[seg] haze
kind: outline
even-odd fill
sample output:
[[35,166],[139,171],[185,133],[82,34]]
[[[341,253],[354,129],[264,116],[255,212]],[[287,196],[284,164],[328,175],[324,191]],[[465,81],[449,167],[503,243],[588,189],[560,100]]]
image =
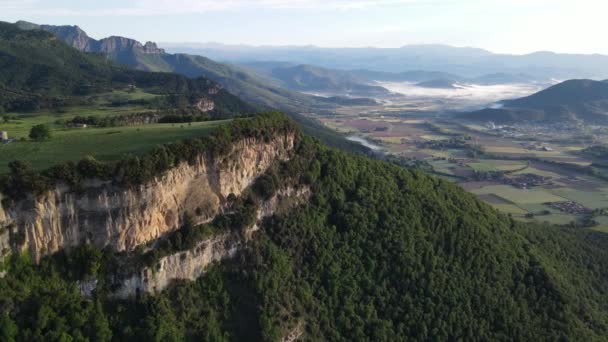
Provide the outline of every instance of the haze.
[[399,47],[408,44],[441,44],[481,47],[495,52],[519,54],[542,50],[575,53],[597,53],[608,54],[608,45],[604,44],[605,26],[603,17],[608,7],[604,1],[598,0],[569,1],[565,0],[518,0],[514,1],[478,0],[250,0],[215,1],[201,0],[133,0],[83,1],[0,0],[0,9],[4,20],[13,21],[22,19],[40,23],[57,24],[76,24],[86,28],[90,35],[98,38],[113,35],[122,35],[144,41],[149,40],[165,42],[220,42],[228,44],[269,45],[314,45],[328,47],[360,47],[364,46]]

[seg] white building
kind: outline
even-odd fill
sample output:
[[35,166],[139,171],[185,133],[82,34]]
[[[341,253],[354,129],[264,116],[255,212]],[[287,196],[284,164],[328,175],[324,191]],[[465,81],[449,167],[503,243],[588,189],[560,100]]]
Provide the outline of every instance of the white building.
[[0,141],[8,141],[8,132],[4,131],[1,131],[0,134]]

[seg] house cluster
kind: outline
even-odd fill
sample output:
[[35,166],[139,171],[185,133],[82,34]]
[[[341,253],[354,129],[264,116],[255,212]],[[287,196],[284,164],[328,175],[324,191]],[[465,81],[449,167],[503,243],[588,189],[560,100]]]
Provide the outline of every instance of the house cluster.
[[542,151],[549,152],[553,151],[553,148],[550,147],[542,144],[529,144],[523,143],[522,146],[527,149],[529,150],[536,151]]
[[569,214],[582,215],[589,214],[593,211],[587,208],[580,204],[576,202],[572,201],[565,201],[563,202],[549,202],[544,204],[550,207],[561,211]]
[[543,186],[552,185],[551,178],[538,175],[534,174],[522,174],[514,177],[508,178],[505,177],[503,180],[504,184],[510,185],[517,188],[522,189],[526,189],[539,186]]

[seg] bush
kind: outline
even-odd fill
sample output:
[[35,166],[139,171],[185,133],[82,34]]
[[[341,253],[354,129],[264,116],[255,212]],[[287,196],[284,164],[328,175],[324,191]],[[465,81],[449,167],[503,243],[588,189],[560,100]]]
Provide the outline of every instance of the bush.
[[51,136],[50,129],[47,125],[41,124],[40,125],[36,125],[32,127],[30,131],[29,136],[32,140],[39,141],[46,140],[50,138]]

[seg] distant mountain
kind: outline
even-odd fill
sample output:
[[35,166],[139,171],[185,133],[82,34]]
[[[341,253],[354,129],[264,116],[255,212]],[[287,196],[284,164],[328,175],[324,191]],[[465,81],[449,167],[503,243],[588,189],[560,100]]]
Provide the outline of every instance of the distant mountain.
[[114,36],[98,40],[91,38],[81,29],[77,26],[65,26],[39,25],[23,21],[19,21],[15,24],[21,28],[26,30],[37,29],[45,30],[54,34],[69,45],[83,52],[102,53],[108,55],[113,55],[118,57],[122,54],[165,54],[164,50],[157,47],[155,43],[151,42],[147,42],[144,44],[132,39],[122,37]]
[[[539,79],[529,75],[519,73],[515,74],[503,73],[495,73],[491,74],[488,74],[473,78],[468,80],[468,83],[485,85],[506,84],[529,83],[539,81]],[[545,79],[541,81],[546,81]]]
[[[205,57],[185,54],[169,54],[162,51],[145,50],[145,46],[153,46],[149,44],[142,44],[132,39],[120,37],[111,37],[112,44],[102,44],[86,35],[83,30],[75,26],[60,26],[40,25],[19,21],[17,26],[24,30],[33,30],[42,29],[53,32],[60,32],[63,38],[58,37],[74,47],[86,50],[94,46],[114,46],[114,49],[105,48],[106,56],[117,63],[142,70],[148,71],[177,73],[192,78],[205,77],[223,86],[222,94],[229,92],[248,102],[256,105],[257,110],[278,109],[285,111],[306,133],[316,137],[327,144],[345,150],[367,153],[368,149],[359,144],[348,141],[342,136],[330,129],[300,113],[304,111],[322,111],[340,105],[359,105],[358,101],[310,96],[278,87],[245,68],[219,63]],[[135,71],[126,69],[125,75]],[[176,78],[186,79],[177,75],[172,76]]]
[[268,75],[279,81],[286,88],[298,91],[338,94],[345,94],[357,96],[375,96],[388,95],[389,91],[383,87],[366,84],[367,81],[361,79],[346,71],[332,70],[309,65],[296,65],[298,66],[279,67],[271,69],[267,71]]
[[504,101],[505,106],[524,108],[542,108],[560,106],[578,106],[582,104],[608,100],[608,82],[604,81],[582,80],[568,80],[527,97],[513,100]]
[[608,82],[604,81],[582,80],[568,80],[527,97],[513,100],[502,101],[503,107],[498,109],[488,109],[460,115],[460,117],[471,120],[484,121],[493,121],[499,123],[509,123],[527,121],[544,121],[551,122],[580,121],[588,123],[608,123]]
[[257,77],[254,73],[240,67],[218,63],[207,58],[200,56],[185,54],[168,54],[151,42],[144,44],[132,39],[115,36],[98,40],[91,38],[79,26],[63,26],[41,25],[20,21],[16,24],[23,29],[41,29],[53,33],[59,38],[80,51],[104,54],[117,63],[142,70],[160,72],[172,72],[184,75],[188,77],[206,77],[222,85],[230,92],[251,103],[258,105],[262,109],[276,108],[287,111],[296,111],[328,104],[318,99],[274,86]]
[[453,74],[435,71],[415,70],[400,72],[384,72],[361,69],[351,71],[352,74],[363,79],[376,81],[397,82],[413,82],[417,83],[421,82],[425,82],[438,79],[446,79],[461,80],[463,77]]
[[455,85],[459,82],[453,79],[442,78],[440,79],[435,79],[427,81],[417,83],[416,86],[422,87],[425,88],[448,89],[454,89],[458,88]]
[[136,87],[155,94],[164,95],[173,102],[187,103],[192,106],[203,101],[213,103],[212,109],[205,110],[217,116],[226,117],[251,112],[253,108],[238,98],[223,89],[216,83],[204,78],[190,79],[180,75],[167,73],[153,73],[130,69],[117,65],[98,55],[82,53],[59,40],[53,34],[40,30],[23,30],[18,25],[0,22],[0,107],[5,110],[30,110],[59,107],[80,101],[86,101],[87,96],[115,90],[124,90]]
[[[504,73],[529,75],[536,80],[581,78],[602,79],[608,78],[608,55],[559,54],[550,52],[539,52],[523,55],[495,54],[482,49],[455,47],[440,45],[414,45],[397,48],[323,48],[311,46],[267,46],[257,47],[240,45],[204,44],[179,44],[163,43],[164,47],[173,52],[184,52],[201,54],[216,60],[242,64],[251,62],[275,60],[299,64],[309,64],[332,69],[357,70],[369,70],[396,73],[408,70],[430,70],[459,75],[468,78],[473,78],[488,74]],[[444,76],[434,76],[439,79]]]
[[451,73],[437,71],[417,70],[413,70],[402,72],[382,72],[367,70],[352,70],[351,73],[356,76],[371,81],[402,82],[424,83],[420,86],[427,82],[435,82],[438,80],[449,80],[453,83],[487,85],[526,83],[539,82],[547,82],[547,79],[543,79],[520,73],[508,73],[504,72],[488,74],[474,77],[465,77]]

